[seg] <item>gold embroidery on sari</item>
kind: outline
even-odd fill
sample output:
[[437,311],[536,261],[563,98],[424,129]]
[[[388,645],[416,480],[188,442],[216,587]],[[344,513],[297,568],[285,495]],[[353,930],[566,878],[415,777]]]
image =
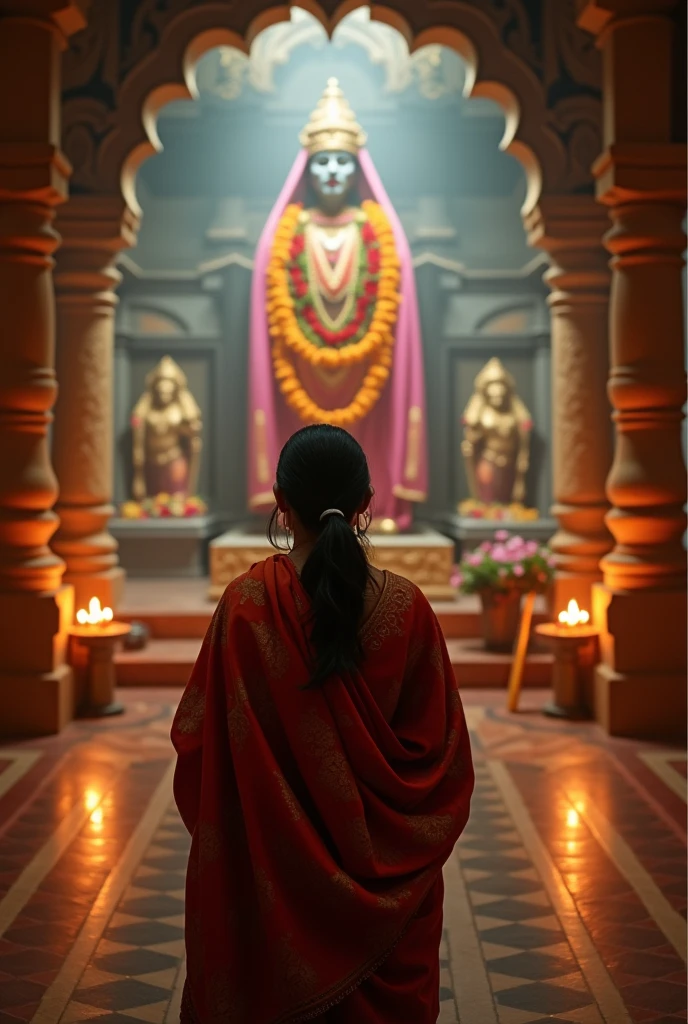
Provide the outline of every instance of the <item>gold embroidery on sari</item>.
[[239,603],[243,606],[249,599],[256,606],[261,607],[265,605],[266,601],[266,592],[264,583],[260,580],[247,576],[239,581],[234,588],[235,592],[241,595]]
[[205,691],[195,685],[188,688],[184,693],[177,712],[176,725],[179,732],[186,735],[194,734],[200,731],[203,724],[205,712]]
[[466,769],[466,761],[461,746],[457,750],[453,760],[447,769],[446,774],[450,779],[457,779],[464,776]]
[[301,810],[293,792],[280,771],[274,771],[274,776],[277,780],[279,786],[285,803],[294,821],[299,821],[301,818]]
[[279,981],[293,998],[304,998],[312,993],[317,983],[317,975],[313,968],[293,946],[291,934],[282,937],[278,951],[276,967]]
[[212,646],[218,641],[223,649],[227,646],[228,613],[224,596],[223,596],[217,606],[207,634],[206,639]]
[[458,689],[450,690],[449,699],[449,706],[452,711],[458,711],[462,708],[460,696]]
[[250,732],[250,727],[246,709],[248,705],[248,696],[242,679],[237,677],[235,681],[235,698],[233,706],[227,711],[227,725],[230,738],[240,751],[243,747],[244,743]]
[[431,649],[429,658],[431,666],[440,675],[444,676],[444,660],[441,640],[437,639]]
[[251,622],[250,624],[260,653],[270,674],[276,678],[283,676],[287,670],[289,663],[289,657],[288,652],[277,630],[269,624],[260,622]]
[[335,888],[341,892],[351,895],[355,894],[355,886],[350,876],[342,871],[338,871],[331,875],[330,879]]
[[308,754],[319,761],[318,777],[323,785],[338,799],[345,802],[355,801],[358,797],[358,791],[347,760],[339,746],[335,731],[313,711],[302,720],[300,734]]
[[356,853],[363,858],[372,858],[373,854],[373,846],[369,831],[365,819],[360,816],[349,821],[346,825],[350,840]]
[[387,574],[386,584],[375,609],[361,631],[361,645],[369,650],[379,650],[386,639],[405,635],[404,621],[406,614],[413,603],[415,593],[413,584],[404,578],[391,572]]
[[255,871],[255,882],[259,905],[264,912],[269,911],[275,902],[275,893],[273,884],[268,877],[264,869],[258,867]]
[[207,822],[201,822],[199,826],[199,867],[205,864],[211,863],[219,859],[222,847],[222,837],[219,829],[215,824]]
[[412,831],[416,842],[423,845],[438,845],[445,842],[451,834],[454,818],[449,814],[444,815],[406,815],[405,820]]
[[393,910],[397,910],[406,900],[410,898],[412,894],[409,889],[400,889],[396,894],[382,895],[377,898],[377,905],[382,909]]

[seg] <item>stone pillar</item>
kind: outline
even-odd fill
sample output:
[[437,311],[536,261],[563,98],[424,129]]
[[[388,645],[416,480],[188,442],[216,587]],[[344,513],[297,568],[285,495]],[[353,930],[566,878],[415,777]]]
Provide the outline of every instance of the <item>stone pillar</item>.
[[544,277],[550,288],[552,363],[552,446],[554,505],[552,511],[559,525],[551,544],[557,560],[557,572],[552,601],[554,613],[563,609],[573,597],[582,608],[591,609],[592,585],[603,578],[599,560],[612,548],[612,538],[604,520],[609,507],[605,491],[606,480],[612,460],[612,427],[607,385],[609,364],[608,315],[610,271],[602,239],[609,222],[605,212],[592,196],[544,197],[525,221],[530,243],[546,251],[551,264]]
[[70,167],[60,151],[60,61],[65,35],[84,26],[84,19],[73,0],[34,0],[27,6],[25,0],[0,0],[0,277],[0,308],[4,322],[0,335],[0,732],[4,735],[45,734],[59,730],[73,715],[73,675],[66,662],[67,632],[73,613],[73,589],[62,584],[63,562],[48,546],[58,522],[53,506],[58,487],[50,462],[47,435],[57,388],[54,367],[54,301],[51,257],[60,240],[53,226],[55,206],[65,198]]
[[86,607],[90,598],[96,595],[104,606],[116,607],[120,600],[124,578],[117,556],[117,543],[108,531],[108,521],[113,513],[113,365],[115,289],[121,277],[113,262],[119,249],[135,244],[136,219],[121,197],[75,195],[60,209],[57,224],[62,239],[54,272],[57,307],[57,374],[60,385],[53,436],[53,460],[61,491],[57,507],[60,523],[51,547],[66,563],[65,581],[74,586],[76,608]]
[[591,0],[580,8],[581,25],[595,32],[604,60],[605,149],[595,166],[598,198],[610,208],[611,228],[605,238],[613,269],[610,308],[611,373],[609,390],[614,410],[617,442],[607,490],[613,506],[607,520],[616,544],[603,561],[604,582],[595,588],[595,615],[602,628],[602,662],[597,671],[595,692],[596,716],[613,735],[670,737],[686,734],[686,560],[682,542],[685,529],[686,476],[681,447],[682,408],[686,397],[681,276],[685,239],[681,226],[686,204],[686,144],[672,142],[672,97],[686,88],[674,79],[673,0]]

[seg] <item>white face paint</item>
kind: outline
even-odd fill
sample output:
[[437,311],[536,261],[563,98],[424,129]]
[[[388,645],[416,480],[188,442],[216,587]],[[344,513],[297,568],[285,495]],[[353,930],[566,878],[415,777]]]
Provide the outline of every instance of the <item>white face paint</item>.
[[325,151],[315,154],[310,160],[309,167],[312,185],[317,194],[327,198],[343,198],[352,187],[357,168],[357,161],[353,155],[344,151]]

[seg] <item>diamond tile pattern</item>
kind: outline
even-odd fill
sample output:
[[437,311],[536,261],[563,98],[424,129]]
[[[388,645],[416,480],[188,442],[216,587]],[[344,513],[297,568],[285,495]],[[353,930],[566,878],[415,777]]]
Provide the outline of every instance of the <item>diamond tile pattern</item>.
[[[560,920],[517,828],[522,819],[506,803],[484,757],[501,763],[520,795],[532,823],[569,892],[633,1024],[675,1024],[687,1021],[685,965],[634,887],[586,825],[584,811],[571,828],[572,793],[593,801],[676,912],[686,914],[684,819],[671,819],[673,792],[663,812],[658,780],[650,801],[633,781],[634,746],[611,746],[592,725],[553,722],[534,716],[509,717],[497,707],[470,707],[477,780],[470,822],[457,847],[455,866],[460,872],[463,931],[455,949],[456,933],[447,925],[440,951],[440,1012],[437,1024],[603,1024],[603,1018],[568,940],[568,920]],[[85,813],[83,825],[0,936],[0,1024],[30,1022],[57,977],[103,884],[121,857],[169,763],[169,721],[175,694],[164,699],[157,694],[127,697],[127,715],[116,722],[75,723],[58,739],[44,740],[48,767],[43,778],[26,778],[22,796],[12,795],[12,812],[4,817],[0,801],[0,900],[65,819],[94,789],[103,795],[105,813],[99,825]],[[176,1024],[184,945],[184,888],[189,839],[172,805],[164,815],[65,1007],[55,1014],[54,1024],[106,1021],[110,1024]],[[477,974],[485,984],[480,1021],[468,1010]],[[474,959],[468,968],[461,945],[465,936]],[[0,752],[0,775],[8,762]]]
[[500,793],[487,766],[477,761],[475,801],[478,811],[473,814],[457,848],[497,1010],[501,1024],[523,1024],[540,1019],[565,1021],[567,1012],[591,1010],[586,1020],[598,1021],[594,1001],[545,890],[516,831]]
[[[61,1024],[94,1020],[108,1023],[142,1021],[159,1024],[165,1020],[183,959],[184,926],[170,924],[170,919],[183,920],[185,874],[189,838],[175,808],[171,807],[134,875],[63,1016]],[[176,952],[161,952],[158,947],[163,945]]]

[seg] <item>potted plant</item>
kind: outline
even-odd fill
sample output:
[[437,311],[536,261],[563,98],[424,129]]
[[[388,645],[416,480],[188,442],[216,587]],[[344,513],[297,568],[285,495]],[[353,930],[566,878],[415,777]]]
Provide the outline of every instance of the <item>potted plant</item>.
[[486,541],[475,550],[464,555],[453,580],[463,594],[479,594],[482,605],[483,632],[487,651],[502,652],[512,650],[518,630],[522,595],[529,591],[544,592],[550,584],[554,570],[554,560],[549,549],[532,540],[525,540],[504,530],[498,530],[493,541]]

